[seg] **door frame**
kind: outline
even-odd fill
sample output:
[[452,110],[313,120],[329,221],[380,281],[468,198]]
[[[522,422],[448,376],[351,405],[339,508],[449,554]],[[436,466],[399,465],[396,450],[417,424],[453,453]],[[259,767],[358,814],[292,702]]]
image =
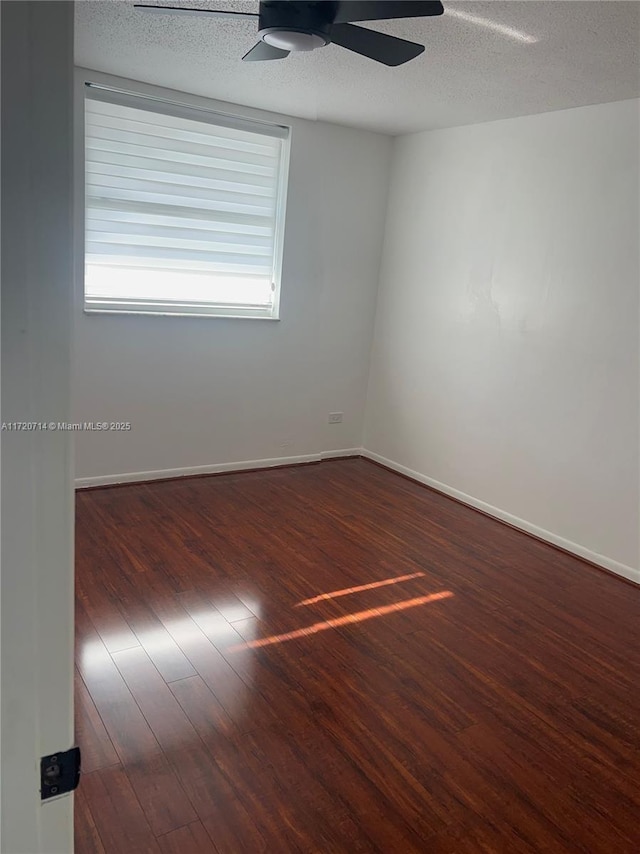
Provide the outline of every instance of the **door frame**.
[[0,8],[2,103],[2,256],[2,422],[30,427],[4,429],[1,438],[2,609],[1,614],[2,664],[2,800],[0,850],[9,854],[68,854],[73,851],[73,796],[68,794],[40,801],[40,757],[69,749],[73,744],[73,647],[74,625],[73,588],[73,433],[58,426],[71,421],[71,371],[73,267],[73,227],[72,214],[73,22],[74,4],[68,0],[24,2],[1,1]]

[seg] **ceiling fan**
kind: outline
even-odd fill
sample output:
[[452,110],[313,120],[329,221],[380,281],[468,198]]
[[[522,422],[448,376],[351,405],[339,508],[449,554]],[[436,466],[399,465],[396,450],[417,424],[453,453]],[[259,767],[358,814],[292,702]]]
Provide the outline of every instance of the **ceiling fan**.
[[257,19],[259,42],[241,58],[245,61],[260,61],[286,58],[291,51],[309,51],[332,43],[389,66],[398,66],[420,55],[426,49],[422,45],[365,28],[354,26],[352,22],[384,20],[399,18],[437,16],[444,13],[443,4],[437,0],[355,0],[316,0],[312,2],[300,0],[262,0],[257,14],[249,13],[142,4],[133,4],[137,10],[152,13],[242,20]]

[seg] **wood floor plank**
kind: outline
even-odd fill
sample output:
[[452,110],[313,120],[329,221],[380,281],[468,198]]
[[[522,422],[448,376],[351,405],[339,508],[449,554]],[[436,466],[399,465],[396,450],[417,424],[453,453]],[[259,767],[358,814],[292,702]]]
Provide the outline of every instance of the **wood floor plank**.
[[154,833],[158,834],[165,833],[189,823],[197,818],[177,778],[152,731],[117,668],[98,635],[86,635],[78,664],[83,679],[99,712],[108,734],[116,750]]
[[74,794],[74,848],[75,854],[105,854],[105,850],[84,792],[84,787],[76,790]]
[[127,486],[77,494],[77,596],[78,734],[86,761],[75,815],[79,854],[214,851],[218,854],[354,854],[358,852],[432,854],[564,854],[630,854],[640,849],[640,590],[435,492],[361,459],[284,469]]
[[74,684],[75,688],[75,733],[76,741],[81,750],[83,773],[87,773],[119,762],[118,755],[108,734],[100,716],[80,675],[76,669]]
[[[267,842],[254,823],[235,797],[231,796],[225,802],[225,808],[220,807],[219,814],[209,815],[203,819],[203,824],[214,843],[216,851],[220,854],[236,854],[241,851],[251,851],[257,854],[264,854],[271,850],[287,850],[286,848],[270,849]],[[224,808],[226,815],[221,815]]]
[[228,715],[240,729],[251,730],[264,721],[273,720],[275,716],[260,694],[251,691],[251,684],[245,681],[176,600],[154,604],[154,607],[168,630],[201,677],[208,686]]
[[158,842],[163,854],[218,854],[218,850],[214,846],[210,836],[201,822],[198,821],[158,838]]
[[[234,740],[242,739],[242,735],[235,730],[231,720],[197,676],[166,684],[144,651],[133,649],[114,654],[114,660],[145,717],[197,814],[201,819],[211,812],[211,802],[221,798],[220,766],[237,761],[238,749]],[[171,686],[175,684],[178,697],[193,680],[197,680],[206,696],[210,715],[209,720],[215,719],[215,746],[202,740],[187,714],[172,691]]]
[[170,684],[171,689],[189,717],[215,763],[189,794],[199,815],[208,828],[216,847],[228,852],[246,850],[299,850],[292,840],[298,838],[290,816],[291,806],[285,799],[270,802],[267,795],[271,788],[268,772],[257,765],[246,733],[242,733],[231,743],[221,735],[219,710],[209,689],[199,676]]
[[[429,840],[429,854],[496,854],[496,852],[504,852],[510,854],[533,854],[544,849],[534,848],[509,827],[497,826],[491,822],[480,822],[471,826],[457,826],[448,829]],[[556,849],[558,854],[568,854],[569,849],[560,846]]]
[[141,854],[160,854],[160,850],[131,784],[126,774],[121,766],[113,766],[83,776],[81,785],[84,797],[89,805],[106,854],[132,854],[137,851]]
[[118,606],[142,646],[164,679],[168,682],[195,675],[196,671],[157,616],[131,584],[123,580],[118,593]]
[[139,645],[139,641],[129,625],[122,615],[116,603],[106,590],[99,576],[99,565],[95,569],[95,576],[78,578],[77,589],[77,595],[81,600],[83,606],[109,652],[125,649]]

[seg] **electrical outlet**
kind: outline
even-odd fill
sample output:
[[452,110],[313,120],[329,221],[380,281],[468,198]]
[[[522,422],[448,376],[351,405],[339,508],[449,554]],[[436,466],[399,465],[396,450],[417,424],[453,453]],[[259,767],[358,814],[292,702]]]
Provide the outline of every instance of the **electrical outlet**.
[[328,422],[331,424],[342,423],[343,419],[343,412],[333,412],[329,413]]

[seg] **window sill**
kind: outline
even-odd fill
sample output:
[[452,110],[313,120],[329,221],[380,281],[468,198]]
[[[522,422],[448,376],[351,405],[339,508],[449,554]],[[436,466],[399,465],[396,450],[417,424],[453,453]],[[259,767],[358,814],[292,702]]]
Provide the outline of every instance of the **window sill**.
[[85,308],[82,312],[87,315],[108,315],[115,316],[119,315],[128,316],[157,317],[182,317],[186,318],[229,319],[279,321],[280,317],[276,315],[227,314],[185,312],[177,311],[173,312],[169,311],[146,311],[119,309]]

